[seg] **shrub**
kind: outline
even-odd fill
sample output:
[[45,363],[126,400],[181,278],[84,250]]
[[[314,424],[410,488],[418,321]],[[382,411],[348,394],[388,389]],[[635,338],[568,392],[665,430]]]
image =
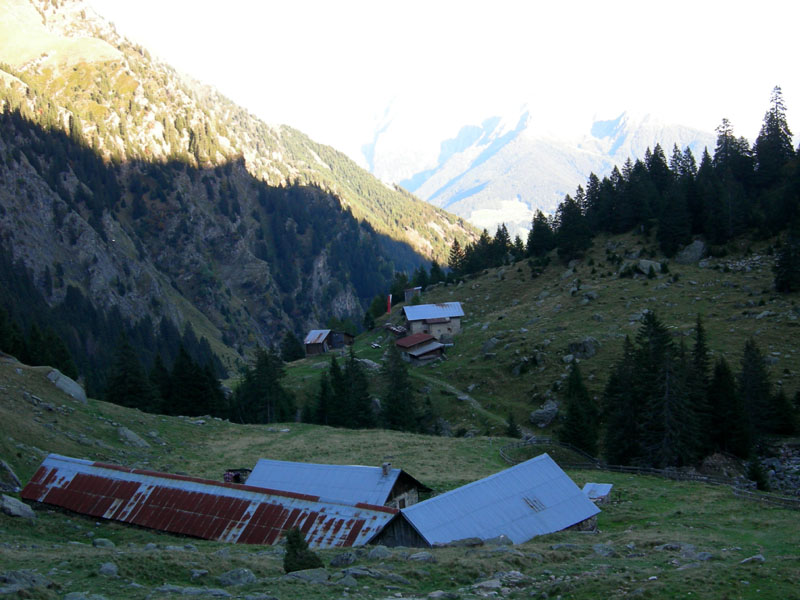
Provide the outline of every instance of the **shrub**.
[[319,568],[323,567],[322,559],[307,547],[308,545],[299,529],[294,527],[286,535],[286,550],[283,564],[285,573],[308,569]]

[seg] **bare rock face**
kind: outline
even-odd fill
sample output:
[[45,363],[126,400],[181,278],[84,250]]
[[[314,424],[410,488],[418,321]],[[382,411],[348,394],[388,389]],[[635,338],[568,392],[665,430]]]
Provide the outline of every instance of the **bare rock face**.
[[19,479],[11,467],[4,461],[0,459],[0,491],[13,492],[18,492],[22,487]]

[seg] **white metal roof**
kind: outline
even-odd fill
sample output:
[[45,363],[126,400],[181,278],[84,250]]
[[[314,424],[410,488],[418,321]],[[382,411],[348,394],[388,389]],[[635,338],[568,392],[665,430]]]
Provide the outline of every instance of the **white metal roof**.
[[545,453],[521,464],[401,510],[402,514],[429,544],[446,543],[469,537],[485,539],[505,535],[515,543],[522,543],[538,535],[559,531],[592,517],[600,511],[552,459]]
[[405,351],[410,355],[416,358],[437,350],[443,348],[444,344],[441,343],[434,340],[418,347]]
[[310,495],[342,502],[375,504],[381,506],[386,503],[393,487],[401,472],[399,468],[390,469],[388,475],[383,475],[382,467],[319,464],[260,459],[246,481],[246,485]]
[[331,332],[331,329],[326,329],[322,330],[311,330],[307,335],[304,341],[304,344],[315,344],[322,343],[325,339]]
[[604,498],[609,494],[614,484],[606,483],[601,483],[587,482],[584,486],[582,491],[588,498],[593,499]]
[[411,306],[405,306],[403,310],[408,321],[414,321],[438,318],[445,318],[464,317],[464,312],[460,302],[446,302],[448,303],[430,304],[426,304]]

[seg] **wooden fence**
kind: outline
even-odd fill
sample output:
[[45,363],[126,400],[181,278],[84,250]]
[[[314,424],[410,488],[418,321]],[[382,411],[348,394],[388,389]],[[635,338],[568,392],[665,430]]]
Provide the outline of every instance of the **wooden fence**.
[[729,486],[736,497],[766,503],[796,510],[800,510],[800,498],[763,493],[755,490],[756,483],[749,480],[710,476],[701,474],[682,471],[678,469],[658,469],[647,467],[642,467],[619,465],[610,465],[569,444],[548,438],[530,438],[519,442],[515,442],[504,446],[500,450],[501,457],[509,464],[516,464],[522,461],[512,457],[509,452],[516,449],[533,446],[556,446],[564,448],[573,452],[584,458],[586,462],[560,462],[562,468],[589,470],[593,469],[614,472],[656,476],[679,481],[690,481],[716,485]]

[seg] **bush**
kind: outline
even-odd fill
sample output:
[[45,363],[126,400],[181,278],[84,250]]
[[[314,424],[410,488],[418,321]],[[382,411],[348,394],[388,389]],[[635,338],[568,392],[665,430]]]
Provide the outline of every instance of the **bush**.
[[313,552],[308,547],[308,545],[299,529],[293,527],[286,535],[286,549],[283,566],[286,573],[308,569],[319,568],[323,567],[322,560]]

